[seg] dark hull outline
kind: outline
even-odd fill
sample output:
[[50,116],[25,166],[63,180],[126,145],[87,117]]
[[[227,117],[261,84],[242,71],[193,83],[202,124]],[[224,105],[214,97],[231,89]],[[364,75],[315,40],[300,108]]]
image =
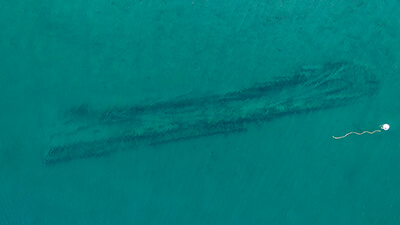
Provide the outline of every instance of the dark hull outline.
[[169,101],[139,106],[114,108],[102,111],[90,110],[88,106],[82,106],[68,111],[65,115],[62,132],[56,135],[56,142],[46,154],[44,160],[46,165],[78,158],[85,158],[95,156],[102,156],[121,149],[130,149],[140,144],[156,144],[218,134],[245,131],[247,125],[253,122],[263,122],[283,116],[346,105],[362,97],[375,95],[379,88],[379,83],[376,78],[366,67],[350,63],[342,62],[340,63],[329,63],[319,67],[299,70],[291,76],[283,77],[249,88],[225,94],[173,101]]

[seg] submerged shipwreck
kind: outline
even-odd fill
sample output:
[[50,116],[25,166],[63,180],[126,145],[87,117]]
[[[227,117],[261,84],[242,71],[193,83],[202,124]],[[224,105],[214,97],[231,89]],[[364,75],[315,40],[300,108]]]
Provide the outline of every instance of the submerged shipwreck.
[[366,66],[345,62],[330,63],[315,67],[303,68],[289,75],[245,89],[225,94],[158,102],[152,104],[138,105],[127,107],[114,107],[103,110],[93,109],[85,105],[72,109],[62,115],[59,127],[61,131],[53,136],[51,142],[51,147],[44,157],[45,163],[50,164],[73,159],[104,155],[115,151],[135,148],[139,144],[156,144],[222,133],[245,131],[247,125],[257,121],[267,121],[286,115],[341,106],[348,104],[358,99],[376,94],[379,89],[379,83],[375,75]]

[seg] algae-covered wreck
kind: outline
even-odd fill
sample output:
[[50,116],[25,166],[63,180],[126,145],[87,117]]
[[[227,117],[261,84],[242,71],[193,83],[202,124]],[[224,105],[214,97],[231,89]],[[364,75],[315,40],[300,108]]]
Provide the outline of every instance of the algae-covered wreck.
[[54,135],[51,141],[52,147],[45,153],[45,163],[54,163],[79,158],[103,155],[117,150],[134,148],[138,144],[154,144],[230,132],[245,131],[247,124],[257,121],[267,121],[285,115],[346,105],[362,97],[375,95],[379,88],[379,83],[375,75],[366,66],[344,62],[330,63],[310,68],[303,68],[288,76],[278,78],[274,80],[245,89],[220,95],[214,95],[181,100],[157,102],[150,104],[125,107],[114,107],[103,110],[92,110],[87,105],[72,109],[65,114],[59,126],[61,131]]

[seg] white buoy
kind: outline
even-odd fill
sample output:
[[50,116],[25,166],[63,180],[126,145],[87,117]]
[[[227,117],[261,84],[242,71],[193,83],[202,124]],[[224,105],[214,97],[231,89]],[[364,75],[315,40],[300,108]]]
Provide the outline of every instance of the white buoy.
[[[349,135],[352,134],[362,135],[366,133],[370,134],[374,134],[376,132],[381,132],[381,130],[373,130],[375,131],[370,132],[372,131],[363,131],[362,133],[354,132],[350,132],[343,136],[338,137],[332,136],[334,139],[340,139],[344,138]],[[384,124],[380,126],[380,128],[386,131],[389,130],[390,126],[389,124]]]
[[381,124],[381,129],[385,130],[385,131],[389,130],[390,126],[389,124],[383,124],[382,126]]

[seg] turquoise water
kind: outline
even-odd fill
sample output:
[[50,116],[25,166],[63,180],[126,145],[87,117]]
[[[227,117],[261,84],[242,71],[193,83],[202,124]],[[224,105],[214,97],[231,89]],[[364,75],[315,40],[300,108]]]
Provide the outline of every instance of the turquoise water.
[[[399,170],[400,148],[397,113],[400,109],[398,98],[400,55],[400,3],[396,1],[231,1],[227,2],[203,1],[51,1],[6,1],[0,3],[0,224],[399,224],[400,196],[398,189],[400,182]],[[303,65],[309,66],[335,61],[349,61],[371,67],[381,81],[379,93],[371,98],[343,107],[288,116],[249,127],[247,132],[232,133],[154,146],[141,146],[130,151],[121,151],[103,157],[82,159],[49,166],[42,162],[58,124],[59,112],[84,104],[102,107],[124,106],[184,96],[218,94],[239,90],[290,72]],[[392,125],[389,131],[359,136],[353,135],[335,141],[332,136],[340,136],[352,131],[375,130],[384,122]]]

